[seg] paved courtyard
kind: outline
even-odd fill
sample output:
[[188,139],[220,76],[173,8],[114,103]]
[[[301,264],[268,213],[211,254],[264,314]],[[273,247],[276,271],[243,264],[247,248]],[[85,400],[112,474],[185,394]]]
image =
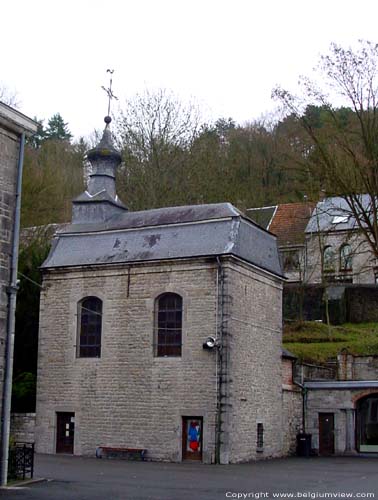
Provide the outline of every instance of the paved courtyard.
[[378,458],[295,458],[272,460],[248,464],[224,466],[212,466],[193,463],[174,464],[92,459],[79,457],[38,455],[36,459],[35,477],[44,477],[47,481],[20,488],[0,490],[0,499],[35,499],[74,500],[95,499],[118,500],[214,500],[252,498],[259,500],[263,498],[297,498],[306,499],[329,498],[378,498]]

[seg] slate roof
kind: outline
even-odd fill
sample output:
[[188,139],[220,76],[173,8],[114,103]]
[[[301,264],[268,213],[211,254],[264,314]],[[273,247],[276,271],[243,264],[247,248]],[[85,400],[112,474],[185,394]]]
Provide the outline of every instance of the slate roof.
[[115,263],[125,263],[206,256],[233,255],[281,277],[282,273],[279,261],[276,239],[271,233],[263,229],[244,216],[232,205],[228,203],[173,207],[135,212],[126,212],[115,215],[105,222],[99,223],[71,224],[56,234],[50,254],[42,266],[43,269],[88,265],[101,265]]
[[282,353],[282,358],[290,359],[294,360],[298,359],[297,356],[292,353],[288,350],[284,348],[281,349]]
[[268,229],[278,205],[273,206],[262,207],[247,209],[246,211],[246,215],[263,228]]
[[[345,199],[340,197],[330,197],[325,199],[322,201],[318,202],[307,225],[305,232],[307,233],[335,231],[339,231],[352,230],[357,228],[357,220],[351,215],[351,211]],[[371,205],[371,200],[369,195],[363,194],[360,197],[360,201],[364,211],[369,212],[369,208]]]

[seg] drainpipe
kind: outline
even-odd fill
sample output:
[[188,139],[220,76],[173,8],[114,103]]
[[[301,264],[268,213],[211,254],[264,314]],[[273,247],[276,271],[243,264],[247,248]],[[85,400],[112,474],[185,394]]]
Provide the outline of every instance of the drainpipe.
[[296,382],[294,383],[301,388],[302,400],[302,429],[303,433],[306,433],[306,415],[307,395],[307,389],[302,383]]
[[[215,462],[220,465],[220,450],[221,444],[222,422],[222,406],[221,402],[222,398],[222,375],[223,355],[222,351],[223,343],[222,335],[223,331],[223,305],[224,283],[223,270],[220,258],[217,256],[217,329],[216,336],[217,334],[218,344],[216,350],[216,381],[217,385],[216,389],[217,393],[217,408],[216,423],[216,439]],[[218,319],[219,314],[219,321]]]
[[7,290],[8,296],[8,311],[6,341],[5,366],[3,397],[2,427],[1,432],[1,473],[0,478],[2,487],[7,485],[10,426],[12,386],[13,366],[14,348],[16,300],[18,287],[17,272],[20,224],[21,192],[23,167],[25,138],[25,133],[21,134],[15,200],[16,200],[15,213],[14,228],[12,240],[11,257],[10,283]]

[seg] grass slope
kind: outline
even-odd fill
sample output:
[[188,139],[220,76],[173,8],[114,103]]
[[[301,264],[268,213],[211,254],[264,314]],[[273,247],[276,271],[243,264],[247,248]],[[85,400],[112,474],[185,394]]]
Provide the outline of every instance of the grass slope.
[[378,355],[378,323],[346,324],[338,326],[330,326],[330,331],[326,324],[314,322],[295,322],[284,326],[283,341],[284,347],[294,354],[302,361],[313,363],[324,363],[329,358],[335,357],[343,348],[347,348],[350,353],[357,355]]

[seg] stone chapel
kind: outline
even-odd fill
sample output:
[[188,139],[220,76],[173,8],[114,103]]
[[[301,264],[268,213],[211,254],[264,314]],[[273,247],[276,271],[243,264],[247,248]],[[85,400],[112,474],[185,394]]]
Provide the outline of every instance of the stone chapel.
[[73,200],[72,223],[55,235],[50,254],[42,266],[43,288],[41,295],[36,419],[36,450],[40,453],[67,453],[92,456],[102,447],[146,450],[146,459],[171,461],[200,460],[206,463],[232,463],[284,455],[283,434],[286,418],[283,412],[281,361],[282,323],[282,276],[275,236],[254,223],[229,203],[173,207],[131,212],[116,195],[116,171],[122,157],[114,147],[110,130],[110,117],[105,117],[106,124],[101,141],[88,155],[92,170],[86,191]]

